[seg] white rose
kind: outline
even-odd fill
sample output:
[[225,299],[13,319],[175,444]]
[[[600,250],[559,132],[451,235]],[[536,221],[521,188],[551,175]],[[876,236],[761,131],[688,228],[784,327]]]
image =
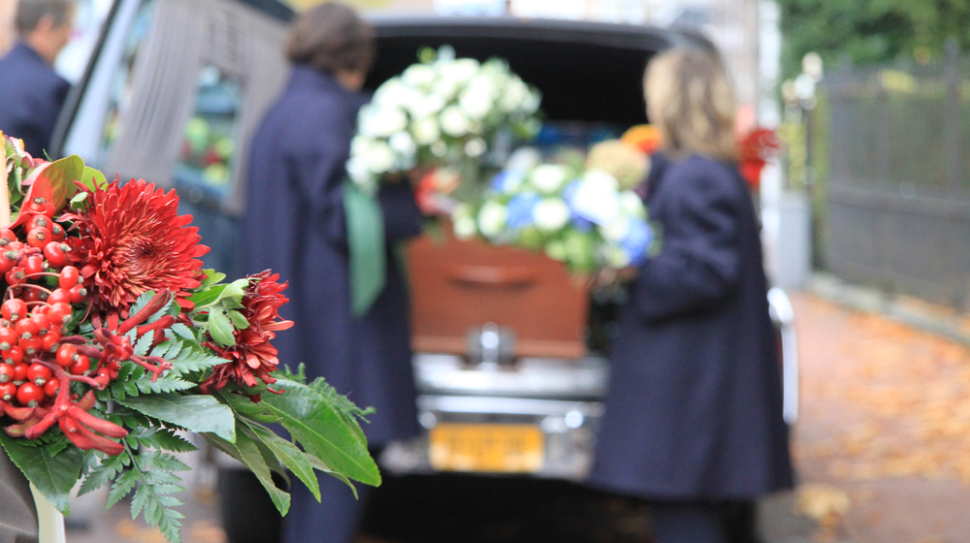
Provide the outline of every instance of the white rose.
[[390,108],[368,108],[361,110],[360,122],[361,120],[360,132],[365,135],[373,137],[380,137],[385,138],[406,128],[407,124],[407,116],[402,110],[396,107]]
[[478,216],[478,227],[483,235],[490,238],[496,236],[502,232],[506,224],[507,218],[507,209],[499,203],[490,201],[484,204],[480,210]]
[[464,151],[469,157],[476,158],[485,153],[487,149],[487,144],[482,138],[475,138],[467,142],[464,147]]
[[460,137],[468,133],[470,126],[469,120],[461,110],[461,109],[455,106],[450,106],[443,111],[440,116],[441,127],[444,132],[454,137]]
[[410,134],[402,131],[396,133],[390,137],[388,142],[391,148],[398,153],[407,157],[412,157],[416,151],[416,146]]
[[492,110],[494,102],[491,92],[487,89],[473,86],[467,91],[462,94],[459,100],[459,105],[465,114],[470,118],[480,120],[486,117]]
[[541,192],[548,194],[555,192],[561,189],[567,178],[568,172],[565,167],[558,165],[553,165],[545,164],[537,167],[533,170],[530,177],[533,185]]
[[460,240],[467,240],[473,238],[477,231],[475,220],[470,217],[460,217],[453,220],[453,231],[456,237]]
[[570,217],[570,211],[568,207],[562,200],[555,198],[548,198],[539,202],[533,210],[533,219],[538,229],[547,232],[553,232],[558,230],[566,225]]
[[423,97],[419,97],[415,100],[409,103],[409,108],[414,116],[420,118],[438,114],[445,106],[447,101],[443,96],[436,94],[431,94]]
[[441,97],[446,102],[450,101],[454,99],[461,87],[461,83],[450,79],[439,79],[435,84],[433,90],[433,94]]
[[463,84],[469,81],[479,72],[480,66],[477,60],[466,58],[443,64],[439,67],[439,73],[442,79],[454,81]]
[[368,185],[374,177],[368,170],[366,164],[362,161],[360,157],[351,157],[347,162],[345,166],[349,177],[355,184],[362,186]]
[[646,212],[644,204],[639,195],[632,191],[623,191],[620,196],[620,203],[623,213],[629,216],[642,220],[646,218]]
[[608,224],[599,228],[600,232],[606,240],[614,243],[618,243],[626,237],[629,231],[629,221],[625,218],[617,218]]
[[515,171],[528,172],[540,164],[542,160],[542,156],[539,150],[534,147],[522,147],[512,152],[506,163],[506,169]]
[[608,225],[616,219],[620,212],[620,198],[618,190],[619,184],[616,179],[604,172],[593,170],[588,170],[580,182],[570,204],[576,214],[600,226]]
[[415,141],[419,145],[429,145],[436,141],[440,138],[440,130],[438,122],[435,117],[425,117],[412,123],[412,130]]
[[505,87],[499,106],[504,112],[509,113],[520,108],[521,104],[529,97],[529,89],[520,79],[516,78],[510,81]]
[[436,75],[434,69],[429,66],[421,64],[416,64],[407,68],[402,75],[402,79],[406,84],[417,87],[426,87],[434,82]]
[[433,154],[438,157],[443,157],[447,154],[448,150],[447,144],[443,141],[439,140],[431,144],[430,149]]
[[396,158],[395,154],[389,145],[382,141],[373,141],[367,148],[364,155],[360,157],[363,161],[369,171],[376,174],[380,174],[389,172],[396,162]]

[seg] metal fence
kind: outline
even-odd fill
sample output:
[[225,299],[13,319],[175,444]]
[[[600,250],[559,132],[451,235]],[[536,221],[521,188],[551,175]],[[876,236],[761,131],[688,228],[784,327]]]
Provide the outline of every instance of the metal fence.
[[824,126],[826,146],[815,150],[825,162],[826,178],[820,188],[824,190],[826,234],[823,255],[826,267],[844,278],[966,309],[970,300],[970,69],[970,62],[951,52],[941,64],[903,69],[882,68],[856,69],[828,75],[821,88],[825,106],[816,113],[819,125]]

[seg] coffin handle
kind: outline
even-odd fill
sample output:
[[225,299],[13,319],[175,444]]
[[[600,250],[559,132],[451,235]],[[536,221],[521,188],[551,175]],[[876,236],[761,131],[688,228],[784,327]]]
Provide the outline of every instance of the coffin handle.
[[461,265],[454,265],[447,268],[447,276],[448,280],[459,285],[469,287],[525,288],[530,286],[538,280],[538,271],[529,269],[487,266]]

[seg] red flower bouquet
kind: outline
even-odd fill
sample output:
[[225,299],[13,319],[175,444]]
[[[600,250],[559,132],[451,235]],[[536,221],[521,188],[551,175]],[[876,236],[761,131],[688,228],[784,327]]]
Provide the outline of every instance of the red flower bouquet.
[[[302,373],[281,369],[271,339],[294,324],[278,317],[287,285],[269,271],[227,283],[224,274],[202,268],[200,257],[208,252],[189,217],[177,215],[178,195],[142,181],[110,182],[75,156],[52,162],[30,158],[19,141],[0,135],[4,161],[0,174],[0,294],[0,443],[9,457],[52,504],[66,514],[71,491],[83,494],[109,484],[109,507],[134,491],[130,507],[171,541],[180,541],[179,502],[172,494],[181,490],[176,472],[189,469],[171,453],[195,449],[178,431],[193,431],[252,470],[269,493],[282,515],[289,509],[289,495],[272,482],[271,471],[292,472],[320,498],[316,469],[338,478],[377,486],[381,479],[356,418],[365,414],[321,379],[308,383]],[[284,440],[267,427],[267,423],[280,423],[292,437]]]

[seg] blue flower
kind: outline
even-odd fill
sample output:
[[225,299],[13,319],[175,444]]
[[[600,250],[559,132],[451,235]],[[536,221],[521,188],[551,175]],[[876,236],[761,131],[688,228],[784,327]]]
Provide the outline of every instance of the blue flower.
[[576,229],[582,232],[587,232],[593,228],[593,223],[575,212],[574,205],[574,201],[575,195],[580,185],[580,180],[574,180],[565,186],[562,192],[562,196],[567,205],[570,209],[571,222]]
[[626,236],[620,242],[620,247],[627,255],[632,265],[636,266],[641,264],[645,261],[648,250],[653,241],[653,230],[645,222],[631,218],[630,217]]
[[503,192],[507,181],[510,174],[510,172],[506,171],[501,171],[494,176],[491,181],[491,188],[498,192]]
[[507,208],[508,212],[507,224],[509,228],[514,229],[522,228],[531,225],[533,221],[533,210],[540,200],[539,195],[534,193],[522,193],[513,197],[508,204]]

